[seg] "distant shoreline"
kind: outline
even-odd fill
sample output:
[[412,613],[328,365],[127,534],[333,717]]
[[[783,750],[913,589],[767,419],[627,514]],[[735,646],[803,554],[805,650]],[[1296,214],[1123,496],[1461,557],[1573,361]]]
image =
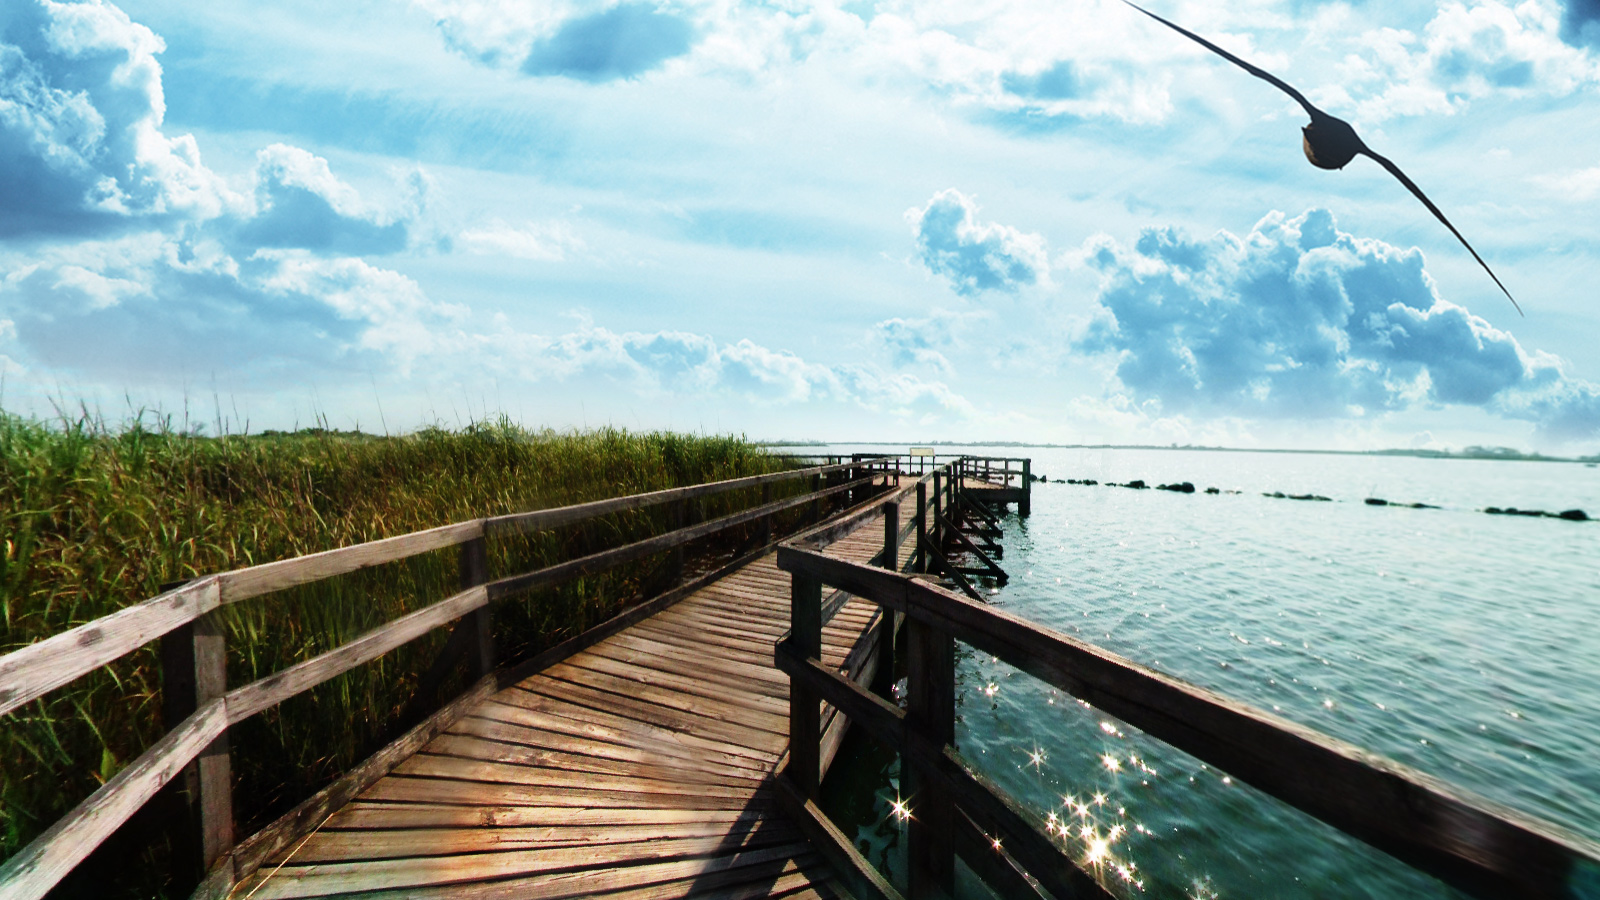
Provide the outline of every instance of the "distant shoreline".
[[1508,448],[1470,447],[1460,451],[1391,449],[1363,451],[1324,449],[1246,448],[1192,445],[1082,444],[1035,443],[1011,441],[933,441],[907,442],[884,441],[754,441],[755,445],[763,447],[819,447],[846,444],[865,446],[997,447],[1014,448],[1118,450],[1168,450],[1251,453],[1410,457],[1432,459],[1550,462],[1600,464],[1600,454],[1584,457],[1562,457],[1523,452]]

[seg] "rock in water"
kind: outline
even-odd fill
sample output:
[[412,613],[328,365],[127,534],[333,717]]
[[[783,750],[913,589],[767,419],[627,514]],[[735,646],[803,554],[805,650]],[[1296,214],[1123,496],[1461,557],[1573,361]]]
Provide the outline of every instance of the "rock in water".
[[1571,509],[1561,512],[1558,516],[1559,518],[1572,521],[1588,521],[1590,518],[1583,509]]

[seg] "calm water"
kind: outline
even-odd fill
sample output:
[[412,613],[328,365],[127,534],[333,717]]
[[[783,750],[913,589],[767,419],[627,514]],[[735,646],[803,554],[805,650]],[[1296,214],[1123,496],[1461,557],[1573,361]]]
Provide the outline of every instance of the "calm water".
[[[1600,469],[1564,464],[1215,452],[1012,449],[1005,454],[1032,456],[1034,472],[1055,478],[1191,483],[1241,492],[1212,495],[1057,484],[1035,485],[1032,517],[1007,519],[1004,566],[1012,578],[993,603],[1147,665],[1378,752],[1489,798],[1600,838],[1600,524],[1484,515],[1483,506],[1600,511]],[[1454,891],[990,658],[962,649],[958,677],[958,746],[965,755],[1038,812],[1071,826],[1062,843],[1080,857],[1104,841],[1103,876],[1118,895],[1165,897],[1452,897]],[[858,738],[830,781],[828,805],[865,850],[897,877],[903,868],[902,830],[892,814],[898,767]],[[1437,505],[1441,509],[1377,508],[1362,503],[1367,496]],[[1322,494],[1334,503],[1265,498],[1273,492]]]

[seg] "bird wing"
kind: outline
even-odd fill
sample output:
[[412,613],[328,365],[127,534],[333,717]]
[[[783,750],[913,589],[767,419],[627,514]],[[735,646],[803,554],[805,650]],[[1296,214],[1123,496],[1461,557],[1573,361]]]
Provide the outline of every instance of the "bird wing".
[[1361,152],[1375,160],[1397,179],[1431,211],[1460,241],[1485,270],[1511,302],[1520,315],[1525,315],[1516,301],[1483,259],[1471,246],[1465,238],[1430,199],[1389,159],[1364,147]]
[[1314,106],[1297,90],[1282,80],[1268,72],[1228,52],[1215,44],[1184,28],[1127,0],[1123,0],[1127,5],[1184,35],[1240,67],[1251,74],[1275,86],[1287,94],[1303,107],[1310,116],[1315,119],[1325,114]]

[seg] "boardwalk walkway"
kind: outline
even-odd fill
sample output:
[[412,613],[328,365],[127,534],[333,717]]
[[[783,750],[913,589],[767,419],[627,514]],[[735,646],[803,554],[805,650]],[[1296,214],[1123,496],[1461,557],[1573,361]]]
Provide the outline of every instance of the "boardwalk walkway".
[[[339,896],[431,898],[552,898],[601,895],[611,899],[835,896],[834,873],[778,809],[769,782],[788,744],[789,679],[773,667],[773,644],[789,625],[789,580],[768,555],[626,630],[490,697],[324,823],[311,837],[237,886],[230,897],[259,899]],[[841,668],[872,622],[876,606],[852,597],[824,631],[823,660]],[[829,554],[864,563],[883,547],[883,520],[876,517],[826,549]],[[871,677],[876,657],[857,651],[850,671],[861,680]],[[835,728],[825,743],[824,760],[836,749],[843,730]],[[902,507],[902,522],[914,508],[914,500]]]

